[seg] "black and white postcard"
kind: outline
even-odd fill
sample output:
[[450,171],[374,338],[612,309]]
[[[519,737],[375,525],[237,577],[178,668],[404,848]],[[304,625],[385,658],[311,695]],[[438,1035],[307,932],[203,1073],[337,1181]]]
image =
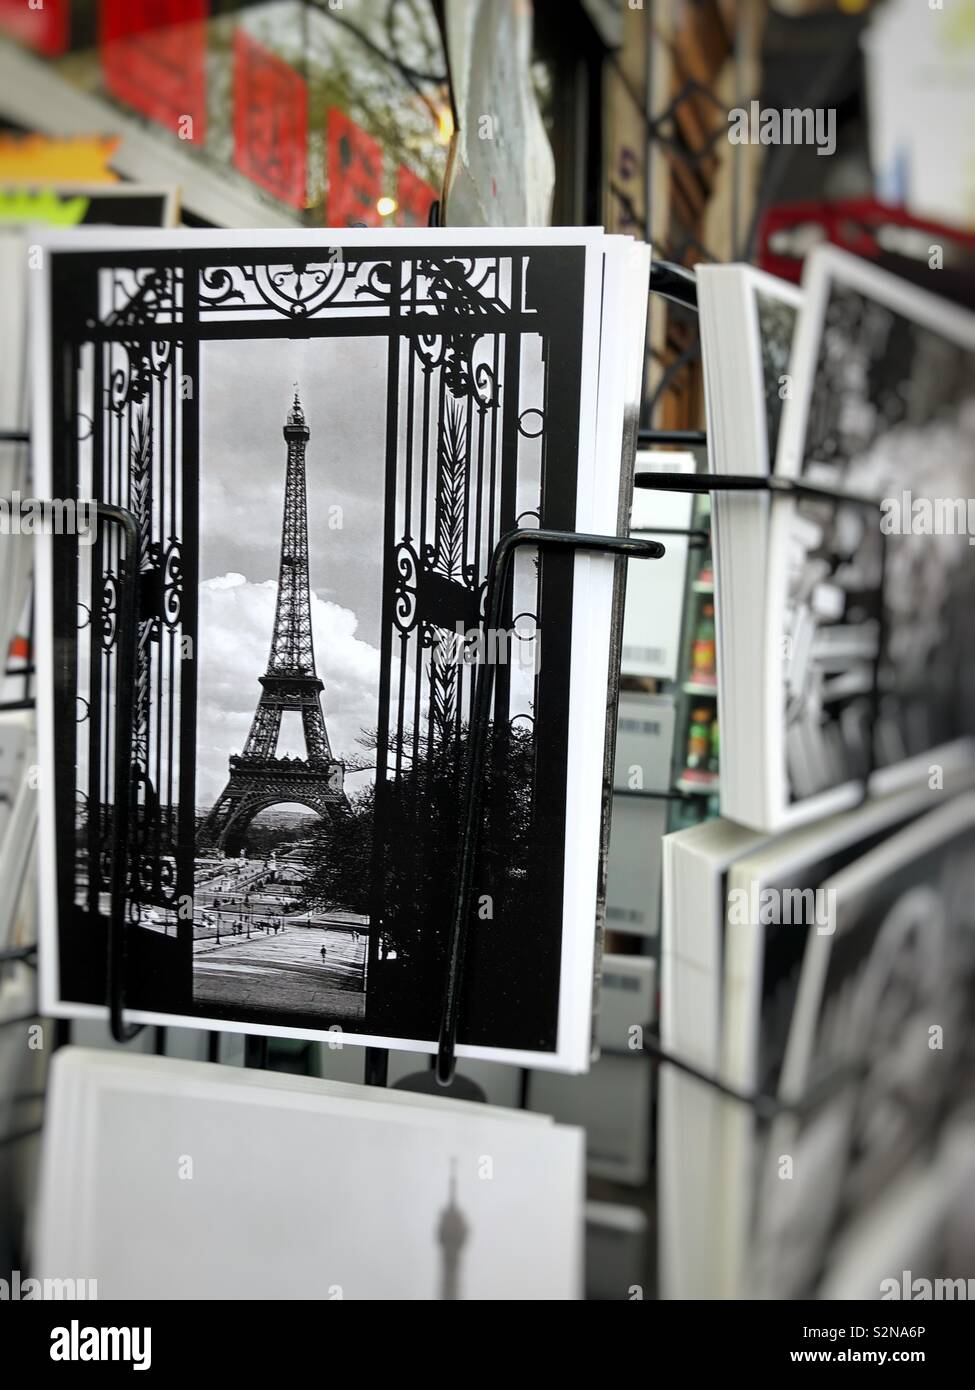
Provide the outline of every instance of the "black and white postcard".
[[[764,1164],[751,1263],[752,1291],[766,1297],[810,1297],[830,1276],[844,1232],[865,1223],[872,1206],[936,1131],[951,1096],[961,1090],[959,1072],[966,1059],[963,1041],[975,955],[975,798],[969,793],[934,810],[866,853],[821,885],[834,904],[832,931],[807,934],[796,1000],[789,1022],[779,1087],[783,1100],[798,1102],[819,1087],[830,1091],[819,1104],[798,1114],[787,1112],[775,1122]],[[786,1182],[778,1170],[783,1153],[793,1156],[794,1171]]]
[[[810,499],[778,501],[772,509],[764,696],[768,717],[761,755],[767,792],[764,828],[772,829],[854,803],[871,768],[877,790],[887,790],[933,760],[930,752],[972,732],[972,688],[964,688],[961,653],[970,649],[975,630],[975,567],[971,543],[975,533],[975,413],[975,316],[834,247],[814,251],[804,273],[804,298],[790,371],[792,394],[785,402],[776,463],[777,474],[875,501],[871,507]],[[874,671],[879,651],[878,700],[874,705]]]
[[[751,1107],[671,1067],[661,1070],[658,1157],[662,1296],[708,1298],[808,1296],[811,1248],[830,1231],[842,1175],[849,1094],[842,1068],[857,1066],[851,1039],[876,1027],[890,1043],[886,1022],[913,989],[951,983],[952,1007],[944,1016],[956,1021],[961,983],[971,975],[970,936],[956,931],[952,968],[938,976],[940,917],[963,924],[975,895],[971,874],[972,759],[953,755],[946,761],[944,788],[936,790],[920,777],[911,788],[772,838],[719,818],[671,835],[664,840],[661,1037],[665,1049],[741,1092],[801,1104],[823,1083],[826,1105],[766,1124]],[[870,985],[856,995],[850,983],[871,951],[889,900],[903,894],[912,904],[926,903],[933,911],[931,950],[906,951],[892,965],[884,936]],[[891,1087],[907,1086],[908,1058],[925,1067],[928,1033],[908,1039],[904,1054],[890,1044]],[[896,1168],[906,1125],[886,1130],[872,1154],[871,1180],[882,1185],[881,1157]],[[862,1126],[895,1114],[864,1091]],[[887,1069],[873,1057],[874,1073],[884,1085]],[[950,905],[937,915],[938,893]],[[940,1080],[931,1097],[945,1093]]]
[[[134,668],[133,841],[127,856],[125,1002],[132,1019],[311,1037],[343,1032],[352,1041],[429,1051],[437,1034],[475,674],[485,659],[497,666],[459,1053],[582,1071],[588,1062],[610,634],[618,594],[612,560],[527,551],[518,558],[502,632],[480,633],[489,558],[498,537],[518,526],[614,533],[621,499],[622,415],[610,449],[602,383],[599,334],[622,321],[626,276],[612,305],[603,299],[603,263],[629,243],[576,229],[540,232],[102,233],[50,238],[34,307],[38,489],[40,494],[125,507],[138,525],[138,630]],[[79,536],[40,537],[42,815],[44,1008],[60,1015],[104,1010],[116,742],[125,544],[104,514],[89,545]]]
[[[723,961],[721,1071],[726,1082],[747,1092],[775,1095],[782,1084],[787,1047],[794,1024],[810,938],[830,942],[838,933],[839,895],[832,891],[832,877],[886,842],[895,843],[903,828],[972,785],[972,760],[961,752],[946,761],[944,789],[934,789],[924,777],[916,777],[908,788],[774,838],[732,865],[728,875]],[[749,1291],[748,1254],[757,1216],[757,1180],[768,1134],[748,1105],[722,1101],[721,1160],[725,1174],[721,1239],[725,1295],[742,1297]],[[962,807],[969,798],[958,796],[951,810]]]
[[[526,1111],[274,1072],[75,1046],[59,1049],[52,1066],[32,1267],[37,1272],[83,1269],[89,1298],[109,1299],[386,1300],[561,1300],[581,1297],[584,1228],[585,1136],[581,1130]],[[185,1181],[172,1180],[174,1135],[186,1151]]]

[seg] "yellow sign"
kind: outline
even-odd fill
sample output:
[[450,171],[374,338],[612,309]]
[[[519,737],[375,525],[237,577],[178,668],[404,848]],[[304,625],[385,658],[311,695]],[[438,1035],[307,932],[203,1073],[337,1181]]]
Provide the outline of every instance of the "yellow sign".
[[62,139],[33,134],[26,136],[0,135],[0,181],[6,184],[81,183],[116,183],[117,175],[107,166],[120,142],[119,137],[85,137]]

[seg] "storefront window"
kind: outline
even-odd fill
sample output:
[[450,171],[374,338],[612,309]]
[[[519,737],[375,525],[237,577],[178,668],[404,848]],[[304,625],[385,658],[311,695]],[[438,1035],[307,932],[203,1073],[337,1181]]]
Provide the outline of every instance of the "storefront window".
[[[269,3],[233,4],[212,0],[52,0],[33,11],[18,0],[0,0],[0,32],[43,57],[63,81],[65,114],[77,125],[75,91],[98,100],[104,134],[142,132],[171,143],[174,152],[268,207],[304,225],[422,225],[441,190],[452,128],[441,39],[430,0],[273,0]],[[29,129],[31,112],[7,109],[6,116]]]

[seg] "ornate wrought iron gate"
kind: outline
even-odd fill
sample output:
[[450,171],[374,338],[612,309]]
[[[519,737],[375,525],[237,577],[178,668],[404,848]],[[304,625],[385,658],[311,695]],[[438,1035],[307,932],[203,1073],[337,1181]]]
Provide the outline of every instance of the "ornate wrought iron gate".
[[[415,935],[436,936],[439,923],[391,906],[387,891],[391,855],[402,864],[411,850],[400,841],[406,804],[421,823],[432,780],[458,776],[473,693],[472,631],[478,627],[489,555],[498,537],[516,525],[574,525],[584,253],[581,247],[488,249],[459,254],[380,246],[315,263],[301,252],[186,248],[59,255],[52,270],[54,400],[65,403],[53,422],[55,482],[62,494],[130,507],[140,527],[140,608],[135,761],[140,807],[130,878],[132,1006],[158,995],[161,975],[172,1007],[189,1013],[194,852],[200,812],[195,799],[197,603],[200,343],[208,339],[383,336],[388,343],[381,656],[375,810],[374,909],[367,1027],[395,1031],[398,981]],[[113,624],[119,568],[118,542],[105,532],[88,553],[67,538],[58,543],[55,569],[58,783],[59,872],[62,949],[74,998],[101,998],[100,950],[108,877],[116,638]],[[547,611],[564,627],[571,609],[571,560],[525,561],[516,578],[507,627],[514,630],[496,684],[493,757],[500,787],[514,734],[529,781],[531,892],[524,898],[538,915],[532,947],[558,955],[568,706],[568,632],[546,630],[545,660],[533,660]],[[516,939],[502,959],[484,942],[482,970],[510,978],[522,959]],[[547,997],[527,1028],[534,1038],[553,1022],[556,1000]]]

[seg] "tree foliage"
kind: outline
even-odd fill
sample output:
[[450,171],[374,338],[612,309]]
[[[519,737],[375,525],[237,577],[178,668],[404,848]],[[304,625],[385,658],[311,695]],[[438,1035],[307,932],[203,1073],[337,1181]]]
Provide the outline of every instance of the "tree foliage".
[[[441,949],[452,902],[461,815],[461,787],[468,742],[466,726],[458,737],[438,742],[430,751],[420,743],[399,774],[377,790],[372,784],[352,797],[347,814],[319,827],[311,857],[314,869],[306,887],[311,899],[321,908],[339,908],[368,914],[381,933],[383,954],[395,953],[398,960],[420,960]],[[501,913],[514,890],[523,893],[529,866],[533,745],[530,731],[504,728],[502,737],[490,729],[483,777],[480,849],[475,880],[475,900],[490,899],[492,914]]]

